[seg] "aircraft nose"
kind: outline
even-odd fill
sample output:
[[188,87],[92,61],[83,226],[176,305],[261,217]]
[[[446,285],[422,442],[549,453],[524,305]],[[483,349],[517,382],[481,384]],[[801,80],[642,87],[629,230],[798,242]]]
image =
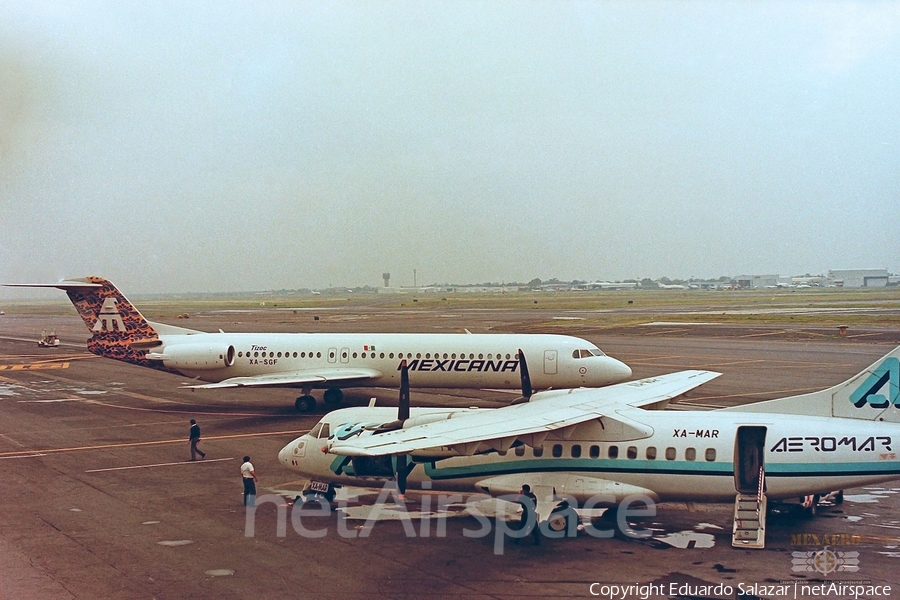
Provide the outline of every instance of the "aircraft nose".
[[632,376],[632,371],[630,367],[624,363],[612,357],[607,356],[603,357],[604,363],[601,371],[604,381],[599,385],[606,385],[618,383],[626,380]]
[[278,459],[281,464],[286,465],[290,465],[291,456],[292,452],[293,442],[291,442],[281,449],[278,454]]
[[632,369],[626,364],[613,358],[614,364],[614,371],[618,381],[622,381],[627,379],[632,376]]

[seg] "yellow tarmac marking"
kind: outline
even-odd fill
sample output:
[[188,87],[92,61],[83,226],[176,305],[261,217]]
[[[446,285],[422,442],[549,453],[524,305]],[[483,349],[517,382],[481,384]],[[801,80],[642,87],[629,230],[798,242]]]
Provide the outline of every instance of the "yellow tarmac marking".
[[64,362],[60,363],[56,362],[44,362],[40,363],[31,363],[11,365],[0,365],[0,371],[6,370],[13,371],[28,371],[52,369],[65,369],[69,368],[70,364],[69,362]]
[[735,336],[733,337],[740,338],[749,338],[770,336],[777,335],[782,335],[788,333],[786,330],[778,330],[780,331],[764,332],[765,333],[748,334]]
[[[46,454],[96,450],[170,444],[176,443],[187,444],[188,440],[180,438],[178,439],[160,440],[141,442],[135,442],[89,446],[49,449],[0,452],[0,458],[42,453]],[[203,441],[281,435],[289,435],[302,434],[308,432],[308,430],[291,430],[287,431],[268,432],[214,436],[204,436]]]
[[[85,403],[112,408],[145,412],[152,412],[168,414],[186,414],[188,410],[171,410],[148,408],[126,406],[111,404],[89,399],[80,399]],[[213,412],[197,411],[192,409],[189,414],[196,415],[204,415],[221,417],[232,416],[240,416],[288,418],[296,418],[297,415],[290,414],[284,415],[276,415],[264,413],[226,412]],[[178,402],[155,399],[156,402],[168,402],[173,403],[179,406],[188,406]],[[146,398],[151,399],[151,397]]]
[[219,462],[223,461],[234,460],[233,457],[225,458],[194,461],[185,461],[144,465],[138,465],[108,468],[87,470],[85,473],[92,473],[124,470],[159,467],[164,466],[185,465],[194,464]]

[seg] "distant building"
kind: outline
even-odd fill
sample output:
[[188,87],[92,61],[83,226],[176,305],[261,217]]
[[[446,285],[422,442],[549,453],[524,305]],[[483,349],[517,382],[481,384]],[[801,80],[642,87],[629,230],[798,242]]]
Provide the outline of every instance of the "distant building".
[[779,275],[743,275],[735,278],[736,285],[745,289],[760,289],[770,287],[777,287],[779,282]]
[[835,285],[847,288],[863,288],[884,287],[888,286],[889,276],[887,269],[853,269],[849,270],[829,270],[828,277],[833,281]]

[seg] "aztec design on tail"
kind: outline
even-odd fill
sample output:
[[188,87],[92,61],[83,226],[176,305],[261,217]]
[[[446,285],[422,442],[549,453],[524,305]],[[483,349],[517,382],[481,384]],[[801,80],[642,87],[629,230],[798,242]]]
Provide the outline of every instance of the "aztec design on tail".
[[87,343],[88,350],[97,355],[134,364],[167,370],[157,361],[151,361],[146,358],[146,350],[160,344],[159,336],[151,325],[111,282],[99,277],[88,277],[81,280],[63,282],[59,285],[66,293],[92,334]]

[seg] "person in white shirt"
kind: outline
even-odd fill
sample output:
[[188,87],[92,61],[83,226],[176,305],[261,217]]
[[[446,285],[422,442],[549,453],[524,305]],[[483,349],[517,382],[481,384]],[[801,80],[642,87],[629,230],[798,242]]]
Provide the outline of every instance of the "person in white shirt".
[[250,456],[243,456],[243,463],[240,468],[244,489],[244,505],[247,506],[249,501],[250,506],[255,506],[256,486],[258,479],[253,466],[250,460]]

